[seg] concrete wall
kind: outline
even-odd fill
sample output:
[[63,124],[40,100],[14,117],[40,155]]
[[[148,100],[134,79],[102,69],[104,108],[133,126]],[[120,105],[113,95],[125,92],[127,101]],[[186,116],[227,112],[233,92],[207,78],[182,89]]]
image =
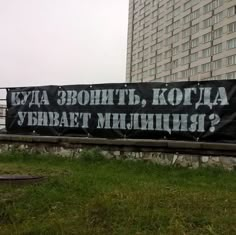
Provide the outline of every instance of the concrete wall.
[[222,167],[228,170],[236,170],[236,144],[220,144],[178,141],[138,140],[127,140],[122,139],[118,140],[113,140],[90,138],[68,137],[56,137],[5,135],[0,135],[0,153],[3,153],[7,151],[26,151],[32,153],[50,153],[65,157],[79,157],[81,151],[87,149],[98,147],[105,157],[109,159],[141,161],[149,161],[158,164],[179,166],[192,168],[194,169],[200,167]]

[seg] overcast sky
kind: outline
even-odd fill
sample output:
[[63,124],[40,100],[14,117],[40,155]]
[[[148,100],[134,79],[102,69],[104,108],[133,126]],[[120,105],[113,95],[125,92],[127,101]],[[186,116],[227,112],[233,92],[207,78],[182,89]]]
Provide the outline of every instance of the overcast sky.
[[11,86],[45,85],[54,84],[71,84],[125,82],[125,76],[127,35],[128,17],[128,0],[21,0],[0,0],[0,87]]

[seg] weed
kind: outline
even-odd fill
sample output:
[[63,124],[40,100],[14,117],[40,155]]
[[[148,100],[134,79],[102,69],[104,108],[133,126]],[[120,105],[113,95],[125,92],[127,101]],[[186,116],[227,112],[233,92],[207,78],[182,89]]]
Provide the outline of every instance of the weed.
[[48,180],[41,184],[10,187],[6,185],[0,185],[0,234],[22,234],[26,235],[43,234],[118,235],[166,235],[189,234],[193,235],[218,234],[236,234],[235,222],[236,218],[236,171],[228,172],[217,169],[205,169],[191,170],[180,168],[158,166],[141,162],[137,162],[106,160],[99,150],[94,149],[81,152],[79,159],[60,158],[54,155],[32,154],[17,152],[0,154],[0,174],[29,174],[46,176]]

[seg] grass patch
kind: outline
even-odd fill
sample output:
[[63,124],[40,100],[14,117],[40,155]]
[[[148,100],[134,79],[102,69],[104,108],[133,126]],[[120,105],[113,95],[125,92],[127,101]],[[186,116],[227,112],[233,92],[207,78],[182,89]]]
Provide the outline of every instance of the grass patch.
[[236,234],[236,172],[228,172],[218,169],[201,169],[195,170],[158,166],[150,163],[123,161],[107,160],[96,150],[81,152],[81,159],[60,158],[50,155],[29,154],[23,153],[10,153],[0,154],[0,174],[27,174],[47,176],[47,181],[37,185],[18,186],[0,185],[0,234],[38,234],[56,234],[107,235],[139,235],[168,234],[172,235],[185,234],[197,235],[202,234]]

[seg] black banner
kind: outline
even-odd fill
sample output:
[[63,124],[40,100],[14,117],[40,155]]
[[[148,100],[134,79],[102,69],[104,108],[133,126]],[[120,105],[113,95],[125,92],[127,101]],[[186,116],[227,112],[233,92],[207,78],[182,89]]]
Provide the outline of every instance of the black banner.
[[61,135],[84,136],[112,138],[139,138],[208,141],[234,142],[236,138],[236,80],[226,80],[224,81],[186,82],[166,83],[140,83],[118,84],[81,85],[59,86],[51,86],[16,88],[9,89],[7,93],[7,115],[6,124],[8,133],[12,133],[29,134],[33,133],[41,135]]

